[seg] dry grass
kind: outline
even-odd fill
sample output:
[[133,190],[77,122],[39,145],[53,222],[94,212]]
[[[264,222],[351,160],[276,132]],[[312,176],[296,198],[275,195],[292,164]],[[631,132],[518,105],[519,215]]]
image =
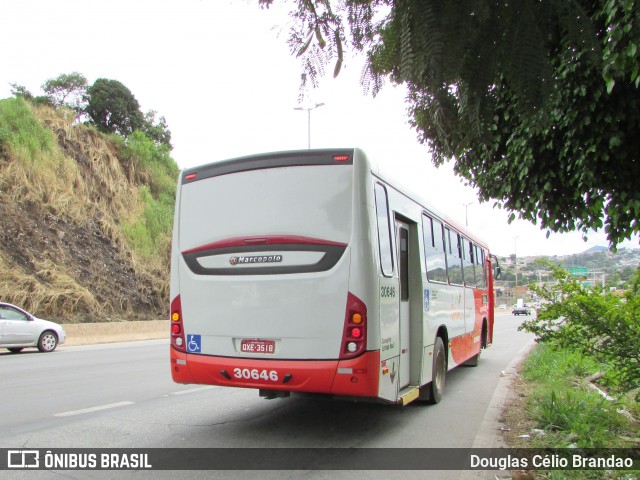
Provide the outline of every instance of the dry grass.
[[[7,221],[25,213],[33,219],[50,219],[49,227],[61,225],[73,232],[85,231],[85,235],[93,235],[92,230],[98,229],[107,240],[111,259],[117,257],[113,268],[124,263],[127,275],[145,285],[142,297],[168,296],[165,265],[162,258],[143,258],[133,250],[122,228],[139,220],[145,207],[132,162],[118,158],[123,146],[116,140],[106,137],[87,125],[73,125],[73,116],[63,109],[56,110],[46,107],[37,107],[24,103],[38,122],[23,114],[21,130],[29,130],[11,142],[4,142],[0,154],[0,206]],[[79,273],[81,268],[71,266],[78,258],[80,245],[72,255],[61,242],[56,242],[55,232],[49,250],[45,251],[21,252],[22,260],[12,252],[0,247],[0,300],[20,305],[35,313],[62,318],[71,314],[103,316],[131,312],[137,307],[130,296],[112,287],[123,279],[106,275],[90,284]],[[42,225],[33,227],[33,221],[18,228],[23,244],[30,245],[33,228],[48,229]],[[95,298],[96,290],[112,293],[106,303]],[[45,232],[41,237],[51,236],[51,232]],[[80,252],[80,258],[85,258],[84,252]],[[81,234],[75,242],[81,242]]]
[[3,301],[21,306],[27,310],[38,314],[60,316],[66,312],[94,312],[98,315],[104,314],[104,308],[94,297],[88,289],[82,286],[58,264],[54,264],[48,260],[36,263],[38,268],[35,275],[27,273],[19,265],[9,260],[0,251],[0,292]]

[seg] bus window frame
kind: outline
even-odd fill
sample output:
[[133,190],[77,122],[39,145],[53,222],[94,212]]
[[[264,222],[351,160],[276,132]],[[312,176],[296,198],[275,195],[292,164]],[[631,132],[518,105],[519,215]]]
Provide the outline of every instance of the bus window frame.
[[[443,222],[433,217],[424,211],[422,217],[422,233],[425,255],[425,272],[428,282],[440,284],[448,284],[447,258],[446,245],[446,241],[444,235],[444,227]],[[444,271],[444,280],[432,279],[429,274],[429,258],[435,256],[429,253],[434,251],[438,252],[443,263]],[[436,241],[435,230],[439,225],[440,233],[439,237],[441,241],[440,248],[436,247]],[[430,237],[431,245],[428,245],[425,230],[427,227],[430,231]],[[424,222],[428,222],[428,225]]]
[[[463,277],[464,285],[471,288],[476,288],[476,283],[475,270],[473,248],[473,244],[468,238],[461,235],[460,237],[461,239],[462,245],[461,249],[462,253]],[[467,281],[467,269],[469,268],[472,282]]]
[[[380,182],[376,182],[374,186],[374,194],[376,218],[377,239],[379,260],[380,260],[380,269],[383,276],[389,278],[393,278],[395,271],[395,266],[393,248],[393,232],[391,228],[390,213],[388,198],[388,194],[386,186]],[[386,238],[388,239],[389,255],[388,259],[391,264],[387,264],[385,255],[383,257],[382,233],[380,227],[380,213],[378,209],[379,203],[378,192],[382,192],[384,196],[384,204],[387,232]],[[390,271],[388,273],[384,267],[390,267]]]
[[[464,286],[464,278],[461,254],[460,240],[461,236],[458,231],[449,226],[445,226],[445,241],[447,244],[447,270],[450,285]],[[455,268],[459,270],[459,281],[456,281],[457,279],[452,280],[452,274]],[[458,264],[454,267],[452,264],[454,261]],[[451,256],[452,262],[448,261]],[[455,240],[451,240],[453,235]]]

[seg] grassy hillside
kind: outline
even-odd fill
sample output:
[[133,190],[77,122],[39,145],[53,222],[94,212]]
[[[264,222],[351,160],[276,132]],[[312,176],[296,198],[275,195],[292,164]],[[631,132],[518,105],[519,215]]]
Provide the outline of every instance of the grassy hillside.
[[177,167],[166,147],[160,147],[138,131],[125,140],[116,136],[106,136],[85,125],[73,123],[74,116],[69,110],[34,106],[20,98],[0,100],[0,300],[16,304],[44,317],[90,321],[96,319],[156,318],[164,316],[168,301],[168,279],[170,238]]

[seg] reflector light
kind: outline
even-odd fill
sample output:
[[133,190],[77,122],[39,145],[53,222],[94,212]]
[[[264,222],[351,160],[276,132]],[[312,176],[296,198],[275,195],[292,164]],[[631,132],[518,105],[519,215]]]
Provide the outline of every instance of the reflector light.
[[347,161],[351,158],[350,157],[349,155],[334,155],[333,157],[334,161],[340,161],[338,162]]
[[197,173],[193,173],[185,176],[185,179],[188,180],[192,180],[196,178],[197,177]]
[[356,327],[351,330],[351,336],[355,339],[360,339],[362,335],[362,333],[361,329]]

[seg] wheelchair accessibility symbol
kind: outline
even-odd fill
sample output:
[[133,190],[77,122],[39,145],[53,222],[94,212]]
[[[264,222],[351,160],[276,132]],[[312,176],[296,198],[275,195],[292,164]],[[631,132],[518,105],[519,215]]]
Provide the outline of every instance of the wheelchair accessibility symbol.
[[201,353],[201,335],[196,335],[190,334],[188,335],[187,336],[187,349],[188,353]]

